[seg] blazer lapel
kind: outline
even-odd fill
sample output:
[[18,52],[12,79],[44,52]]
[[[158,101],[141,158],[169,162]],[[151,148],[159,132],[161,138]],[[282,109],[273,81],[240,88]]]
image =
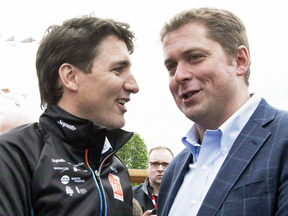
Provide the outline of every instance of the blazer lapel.
[[202,216],[211,215],[216,215],[216,214],[222,205],[227,196],[247,166],[269,136],[270,136],[271,132],[262,127],[274,119],[277,111],[274,108],[270,107],[263,98],[256,110],[239,135],[236,140],[232,147],[216,177],[207,194],[197,215],[204,215]]
[[[173,172],[173,174],[169,174],[167,173],[171,179],[170,178],[171,184],[170,188],[167,192],[165,196],[167,196],[165,204],[163,208],[163,213],[160,215],[168,215],[169,212],[174,201],[178,191],[182,183],[186,173],[189,165],[193,157],[191,152],[186,147],[181,154],[180,156],[181,160],[177,161],[177,165],[176,163],[175,166],[172,170],[166,170],[165,172],[165,176],[167,171],[169,172]],[[159,186],[165,188],[165,183],[164,183]],[[158,199],[159,203],[161,200],[161,194]]]

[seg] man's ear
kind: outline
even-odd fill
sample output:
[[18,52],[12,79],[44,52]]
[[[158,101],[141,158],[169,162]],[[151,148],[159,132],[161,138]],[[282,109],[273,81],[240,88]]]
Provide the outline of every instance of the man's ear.
[[239,76],[243,76],[247,71],[250,65],[250,58],[248,50],[245,45],[242,45],[238,47],[237,52],[235,57],[237,69],[237,75]]
[[59,71],[59,75],[61,83],[61,84],[63,87],[72,91],[77,91],[77,84],[76,79],[75,77],[77,68],[72,65],[68,63],[64,63],[60,66]]

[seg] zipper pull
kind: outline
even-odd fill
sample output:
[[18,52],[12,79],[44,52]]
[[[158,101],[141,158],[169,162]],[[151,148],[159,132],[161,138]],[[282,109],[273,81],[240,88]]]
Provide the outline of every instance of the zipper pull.
[[97,180],[101,180],[100,179],[99,173],[96,169],[95,172]]

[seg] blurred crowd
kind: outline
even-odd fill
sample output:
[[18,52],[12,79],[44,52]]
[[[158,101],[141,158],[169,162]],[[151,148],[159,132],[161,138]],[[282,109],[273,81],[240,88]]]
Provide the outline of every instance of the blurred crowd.
[[18,93],[12,92],[7,88],[0,90],[0,134],[1,134],[10,129],[17,126],[27,123],[35,122],[36,121],[36,117],[34,117],[32,113],[28,108],[29,107],[25,105],[27,101],[27,98],[23,95]]

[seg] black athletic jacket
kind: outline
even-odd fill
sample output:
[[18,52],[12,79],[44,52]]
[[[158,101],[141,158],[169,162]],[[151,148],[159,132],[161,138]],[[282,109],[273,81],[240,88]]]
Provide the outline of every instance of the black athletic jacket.
[[[68,113],[54,104],[48,108],[41,116],[39,122],[18,127],[8,131],[0,136],[0,215],[11,216],[29,215],[78,216],[113,216],[131,216],[133,211],[132,202],[132,191],[128,171],[125,166],[115,154],[134,134],[120,129],[116,130],[108,130],[88,120],[79,118]],[[114,150],[100,156],[106,135],[113,149]]]
[[146,212],[147,210],[151,210],[155,208],[153,203],[152,200],[152,195],[153,189],[149,184],[149,177],[147,177],[144,182],[144,183],[139,185],[132,188],[133,193],[133,197],[137,200],[143,209],[144,209],[143,212]]

